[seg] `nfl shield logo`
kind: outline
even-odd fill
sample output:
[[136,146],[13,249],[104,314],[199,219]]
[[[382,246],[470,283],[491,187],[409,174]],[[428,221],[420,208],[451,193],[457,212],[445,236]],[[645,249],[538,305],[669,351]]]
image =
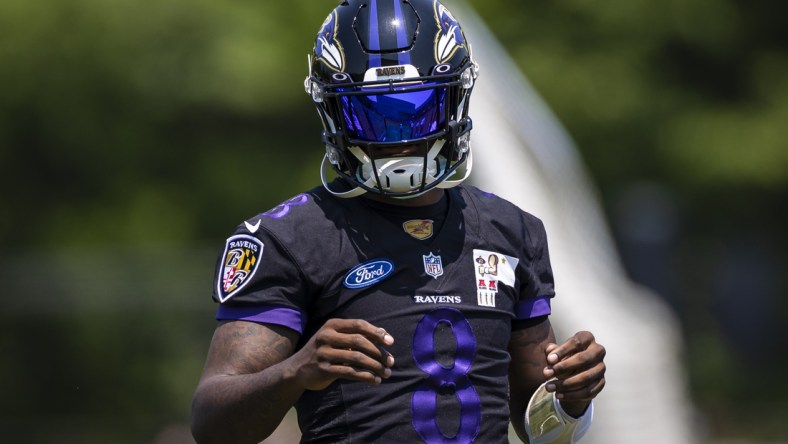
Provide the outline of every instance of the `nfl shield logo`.
[[440,256],[436,256],[431,253],[428,255],[423,255],[424,264],[424,268],[427,275],[431,276],[436,279],[443,274],[443,270],[441,258]]

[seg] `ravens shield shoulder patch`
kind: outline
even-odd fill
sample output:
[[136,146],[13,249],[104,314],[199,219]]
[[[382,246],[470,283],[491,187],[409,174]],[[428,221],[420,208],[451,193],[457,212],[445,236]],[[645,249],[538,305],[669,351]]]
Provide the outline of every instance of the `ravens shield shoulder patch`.
[[217,280],[217,294],[221,303],[225,302],[250,282],[259,265],[264,245],[259,239],[248,235],[234,235],[227,240],[220,266],[220,273]]

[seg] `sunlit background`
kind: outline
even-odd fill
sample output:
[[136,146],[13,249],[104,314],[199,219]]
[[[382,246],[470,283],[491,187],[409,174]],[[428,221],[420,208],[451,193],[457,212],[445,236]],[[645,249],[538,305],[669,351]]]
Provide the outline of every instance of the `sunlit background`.
[[[302,87],[307,55],[319,26],[335,2],[292,0],[282,2],[193,0],[8,0],[0,3],[0,363],[0,437],[8,443],[187,443],[190,402],[214,326],[211,284],[215,257],[236,224],[316,184],[322,151],[319,121]],[[573,139],[629,279],[651,290],[675,316],[681,366],[700,443],[788,443],[788,175],[788,35],[783,4],[777,0],[574,0],[538,1],[471,0],[470,4]],[[655,358],[649,343],[610,354]]]

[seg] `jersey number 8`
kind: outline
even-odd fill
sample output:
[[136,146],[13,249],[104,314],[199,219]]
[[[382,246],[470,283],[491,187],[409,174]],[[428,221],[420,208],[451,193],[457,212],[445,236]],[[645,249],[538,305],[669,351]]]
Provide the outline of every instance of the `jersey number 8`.
[[[481,404],[480,399],[468,376],[476,351],[476,339],[470,324],[460,310],[445,307],[431,311],[424,316],[416,327],[413,340],[413,357],[418,367],[429,376],[413,394],[411,403],[413,427],[426,443],[450,443],[454,444],[471,443],[479,432],[481,419]],[[438,400],[439,393],[453,392],[459,401],[460,411],[459,429],[453,437],[444,435],[438,424]],[[453,366],[445,367],[437,360],[434,341],[435,331],[440,324],[449,326],[456,340],[456,351]]]

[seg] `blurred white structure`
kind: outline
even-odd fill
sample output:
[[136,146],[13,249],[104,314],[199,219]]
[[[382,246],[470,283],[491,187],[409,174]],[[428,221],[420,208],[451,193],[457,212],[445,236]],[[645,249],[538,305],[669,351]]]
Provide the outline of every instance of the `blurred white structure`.
[[583,440],[585,444],[604,444],[695,443],[692,421],[693,410],[685,390],[685,378],[679,358],[682,346],[678,323],[663,303],[653,295],[628,280],[622,267],[595,193],[571,139],[477,15],[464,4],[452,3],[451,7],[462,24],[482,71],[472,99],[471,114],[474,120],[473,140],[475,168],[471,179],[481,188],[499,195],[541,218],[546,226],[558,297],[554,300],[552,321],[560,341],[578,330],[590,330],[607,349],[607,386],[595,403],[595,424]]

